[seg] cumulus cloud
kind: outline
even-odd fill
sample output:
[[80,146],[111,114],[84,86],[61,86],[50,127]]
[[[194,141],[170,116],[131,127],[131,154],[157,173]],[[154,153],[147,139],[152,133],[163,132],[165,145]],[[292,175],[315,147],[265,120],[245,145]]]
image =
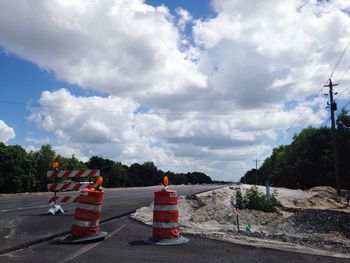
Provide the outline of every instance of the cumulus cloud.
[[[68,156],[74,154],[83,161],[94,155],[121,160],[129,164],[136,162],[154,161],[161,168],[165,170],[169,169],[180,172],[199,170],[210,173],[215,178],[221,178],[232,179],[232,172],[222,168],[234,166],[263,151],[268,151],[270,146],[264,145],[264,141],[273,139],[277,136],[274,130],[285,128],[289,123],[299,112],[299,107],[293,112],[270,112],[246,111],[228,115],[193,112],[185,112],[179,117],[174,118],[173,114],[162,112],[142,112],[139,104],[130,99],[110,96],[105,98],[96,96],[87,97],[73,96],[66,88],[51,92],[47,91],[43,92],[39,101],[41,107],[32,112],[30,119],[43,129],[56,134],[60,144],[54,147],[58,153]],[[246,166],[241,164],[240,169],[235,169],[236,178],[243,173]],[[267,124],[261,121],[268,113],[271,121]],[[247,119],[248,114],[253,115]]]
[[[205,50],[202,59],[202,69],[213,77],[209,78],[224,94],[243,106],[256,107],[268,103],[281,103],[294,98],[299,99],[316,92],[318,87],[321,87],[332,70],[333,65],[348,40],[350,19],[349,14],[338,7],[338,3],[331,1],[259,1],[224,1],[216,0],[213,4],[218,13],[217,17],[209,20],[196,20],[194,29],[195,39]],[[222,85],[221,81],[227,84]]]
[[26,140],[27,142],[39,145],[50,144],[51,142],[50,138],[49,137],[41,138],[37,138],[30,137],[26,138]]
[[13,128],[8,126],[4,121],[0,120],[0,141],[5,143],[10,140],[15,138],[15,132]]
[[[336,60],[349,39],[350,27],[350,3],[346,1],[289,0],[285,1],[213,0],[212,5],[216,13],[214,17],[194,20],[186,9],[178,8],[174,17],[165,6],[153,7],[140,0],[122,1],[47,1],[39,0],[34,3],[17,5],[9,1],[0,2],[0,44],[8,51],[51,71],[60,79],[103,93],[106,96],[81,97],[75,96],[65,89],[43,92],[39,101],[41,108],[32,112],[31,119],[43,129],[56,135],[60,143],[57,147],[61,153],[74,154],[84,159],[96,154],[128,163],[152,160],[161,168],[178,171],[201,170],[218,179],[238,179],[245,171],[253,166],[251,160],[257,157],[261,159],[270,151],[277,136],[291,126],[320,125],[328,114],[324,107],[326,102],[324,98],[317,97],[310,103],[310,99],[320,89],[333,69]],[[348,65],[342,62],[334,73],[335,79],[339,78]],[[189,37],[185,28],[192,25],[193,41],[186,41]],[[350,51],[344,55],[343,61],[350,61]],[[349,83],[350,75],[344,75],[343,84]],[[350,93],[344,90],[341,98],[349,98]]]
[[[200,89],[206,87],[206,77],[198,71],[197,66],[187,59],[186,54],[177,49],[181,39],[177,28],[173,23],[168,9],[164,6],[154,7],[144,4],[142,0],[117,1],[113,0],[101,1],[64,1],[60,0],[48,1],[40,0],[32,3],[24,3],[19,6],[11,1],[1,1],[0,6],[1,13],[0,20],[0,43],[9,51],[34,62],[43,68],[53,71],[58,78],[81,86],[85,88],[91,88],[115,95],[119,95],[132,92],[134,96],[152,96],[156,94],[172,94],[176,92],[182,92],[189,88]],[[181,21],[186,21],[185,11],[181,10]]]
[[193,19],[191,15],[186,9],[179,7],[175,10],[179,18],[178,17],[177,26],[183,31],[184,31],[187,23],[189,23]]

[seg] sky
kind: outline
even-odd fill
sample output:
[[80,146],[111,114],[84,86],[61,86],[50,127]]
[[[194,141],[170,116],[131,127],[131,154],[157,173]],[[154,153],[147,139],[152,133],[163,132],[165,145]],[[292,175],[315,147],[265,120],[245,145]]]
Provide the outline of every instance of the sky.
[[73,155],[84,162],[95,155],[128,164],[152,161],[163,171],[186,172],[203,171],[214,179],[236,181],[249,169],[255,168],[255,158],[262,161],[270,155],[273,148],[291,142],[292,137],[306,127],[328,125],[329,112],[326,108],[328,89],[323,87],[331,76],[336,84],[338,109],[347,104],[350,97],[350,0],[268,0],[264,1],[246,0],[74,0],[28,1],[0,1],[0,140],[8,145],[20,145],[27,150],[38,150],[44,144],[51,144],[57,153],[69,157]]

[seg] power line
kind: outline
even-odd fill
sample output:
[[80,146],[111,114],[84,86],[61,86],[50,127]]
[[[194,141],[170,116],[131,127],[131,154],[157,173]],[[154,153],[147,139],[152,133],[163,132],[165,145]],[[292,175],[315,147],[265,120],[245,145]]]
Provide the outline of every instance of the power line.
[[[286,130],[286,131],[278,141],[277,143],[285,137],[285,136],[292,128],[303,115],[308,108],[315,99],[322,91],[324,87],[323,88],[324,84],[321,89],[313,96],[311,100],[301,113]],[[350,45],[350,38],[343,50],[335,64],[331,73],[331,77],[332,76],[342,60],[346,52]],[[349,67],[346,71],[345,71],[340,79],[341,80],[348,70],[349,70],[350,66]],[[328,80],[324,83],[326,84],[328,81]],[[309,118],[308,121],[310,118],[309,116]]]
[[317,95],[316,93],[308,104],[307,107],[306,105],[303,111],[295,120],[290,126],[287,130],[288,133],[289,131],[302,116],[309,107],[313,101],[314,101],[317,96],[318,98],[318,95],[322,92],[323,88],[323,86],[317,93]]
[[277,145],[288,133],[294,126],[297,122],[304,114],[311,104],[322,91],[323,90],[323,86],[312,98],[304,109],[292,123],[285,131],[286,132],[282,132],[282,133],[276,142]]
[[338,109],[335,113],[339,113],[344,109],[345,109],[350,105],[350,101],[346,103],[342,108]]
[[166,112],[162,111],[156,112],[158,111],[145,112],[118,110],[109,110],[97,108],[72,107],[66,106],[43,105],[35,103],[29,103],[14,101],[4,100],[0,100],[0,104],[8,104],[24,106],[29,107],[41,108],[64,109],[79,110],[83,111],[102,112],[116,113],[133,114],[139,113],[140,114],[145,114],[168,115],[176,115],[195,114],[220,115],[237,115],[248,114],[250,115],[255,114],[259,114],[263,115],[268,114],[274,114],[284,112],[279,109],[267,111],[254,110],[238,111],[218,111],[214,112],[210,111],[176,111]]
[[341,84],[340,83],[343,79],[345,75],[348,71],[350,68],[350,64],[343,73],[339,80],[338,80],[337,84]]
[[[288,133],[294,126],[297,122],[304,114],[311,104],[315,99],[322,91],[324,87],[323,87],[326,83],[327,85],[328,80],[327,80],[320,90],[313,96],[311,100],[308,104],[304,109],[292,123],[281,135],[278,139],[275,144],[278,144],[281,140],[285,138],[285,137]],[[350,45],[350,38],[349,40],[338,58],[336,62],[330,75],[330,79],[332,77],[335,71],[338,67],[343,58],[346,53],[346,52]],[[349,67],[346,71],[345,70],[340,80],[341,81],[348,70],[349,70],[350,66]],[[327,118],[327,119],[324,123],[326,123],[328,122],[330,118]],[[264,153],[260,155],[262,157],[265,153],[264,151]],[[309,116],[308,121],[310,118]],[[320,126],[325,125],[323,124]]]
[[345,54],[350,45],[350,38],[342,52],[338,58],[338,60],[337,60],[333,69],[330,75],[330,79],[332,77],[335,71],[339,65]]
[[43,108],[64,109],[80,110],[85,111],[89,111],[106,112],[117,113],[115,112],[128,113],[132,113],[130,110],[130,112],[114,110],[108,110],[100,109],[94,108],[96,109],[89,108],[71,107],[64,106],[66,107],[59,106],[47,105],[43,105],[35,103],[28,103],[13,101],[8,101],[2,100],[1,102],[0,100],[0,104],[8,104],[19,105],[28,107]]
[[331,119],[329,116],[320,126],[321,127],[326,125]]
[[343,94],[346,90],[348,88],[350,88],[350,86],[347,86],[343,87],[343,90],[339,92],[339,88],[337,94],[334,94],[338,96],[339,96]]

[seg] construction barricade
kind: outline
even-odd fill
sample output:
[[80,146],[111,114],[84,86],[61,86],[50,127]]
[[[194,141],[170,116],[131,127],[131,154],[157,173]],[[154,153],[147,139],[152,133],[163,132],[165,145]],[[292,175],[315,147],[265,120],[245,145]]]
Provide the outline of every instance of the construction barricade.
[[69,202],[77,202],[78,197],[74,197],[74,195],[70,195],[58,196],[57,193],[62,192],[69,192],[78,191],[87,187],[93,183],[89,182],[73,182],[75,181],[56,182],[59,180],[68,180],[86,177],[90,178],[101,175],[99,170],[59,170],[57,166],[54,170],[49,170],[47,173],[47,177],[56,181],[55,183],[51,183],[47,184],[47,188],[49,192],[54,192],[54,196],[50,198],[48,202],[50,206],[48,213],[54,215],[58,212],[64,213],[64,209],[60,206]]
[[186,243],[190,240],[181,236],[180,234],[178,222],[179,215],[178,210],[178,198],[176,190],[167,190],[167,180],[164,180],[164,188],[160,191],[155,192],[153,218],[153,234],[151,238],[145,240],[146,243],[158,245],[174,245]]

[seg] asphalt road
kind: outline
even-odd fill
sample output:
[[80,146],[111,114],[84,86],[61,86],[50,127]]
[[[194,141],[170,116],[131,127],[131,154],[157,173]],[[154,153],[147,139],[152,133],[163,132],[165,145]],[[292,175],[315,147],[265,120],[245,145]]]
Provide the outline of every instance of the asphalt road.
[[108,232],[107,238],[103,241],[95,243],[72,245],[62,244],[56,239],[34,245],[24,249],[9,253],[0,256],[0,263],[27,263],[51,262],[64,263],[69,262],[73,263],[90,262],[151,262],[155,263],[162,262],[199,262],[203,263],[230,262],[238,262],[242,263],[251,262],[267,262],[271,263],[290,262],[317,263],[315,262],[336,263],[342,263],[349,262],[349,259],[344,259],[312,255],[261,248],[233,244],[187,235],[186,236],[190,241],[186,244],[174,246],[158,246],[145,244],[144,240],[151,236],[151,228],[135,221],[127,217],[124,217],[109,221],[101,225],[101,230]]
[[[67,213],[54,216],[47,215],[49,198],[54,194],[50,193],[35,193],[33,194],[19,194],[1,195],[0,202],[0,255],[6,252],[12,251],[22,247],[34,244],[54,237],[70,230],[76,204],[69,203],[63,207]],[[149,205],[153,200],[153,192],[160,189],[160,185],[151,187],[106,189],[103,205],[101,221],[121,216],[131,212],[142,206]],[[183,185],[170,187],[177,190],[179,195],[181,195],[213,189],[219,187],[216,185],[194,185],[192,186]],[[60,193],[60,195],[70,194],[72,193]]]
[[[153,200],[153,192],[160,189],[159,186],[151,187],[116,189],[107,189],[104,198],[102,217],[101,230],[108,232],[106,239],[102,242],[73,245],[69,245],[58,242],[64,232],[69,232],[76,204],[68,204],[63,207],[67,213],[55,216],[46,215],[48,208],[47,200],[53,194],[49,193],[6,195],[1,195],[0,202],[0,221],[2,227],[0,231],[0,262],[4,263],[59,262],[57,263],[76,262],[197,262],[305,262],[350,262],[350,259],[344,259],[311,255],[299,253],[232,244],[189,235],[190,242],[179,246],[162,246],[146,245],[143,241],[151,236],[152,229],[123,215],[127,214],[142,206],[149,205]],[[179,195],[189,194],[213,189],[219,187],[215,185],[196,185],[194,186],[177,186],[171,188],[177,190]]]

